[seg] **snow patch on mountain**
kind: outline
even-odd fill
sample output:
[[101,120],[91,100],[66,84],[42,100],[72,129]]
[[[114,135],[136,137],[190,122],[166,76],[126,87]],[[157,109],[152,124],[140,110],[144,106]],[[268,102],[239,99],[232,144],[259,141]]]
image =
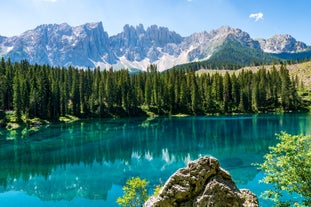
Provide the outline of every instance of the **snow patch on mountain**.
[[302,52],[309,48],[308,47],[305,43],[298,41],[290,35],[286,34],[282,35],[276,35],[268,39],[258,39],[258,41],[263,51],[269,53],[280,53],[285,52],[287,53]]
[[0,55],[11,59],[11,61],[20,61],[24,59],[28,60],[30,63],[47,64],[54,66],[74,66],[88,68],[98,67],[119,69],[124,68],[146,70],[150,64],[157,64],[159,72],[177,65],[197,61],[207,60],[216,52],[222,48],[225,42],[230,41],[238,42],[243,46],[272,53],[291,52],[298,52],[306,50],[308,46],[301,42],[297,41],[289,35],[277,35],[266,40],[262,39],[255,40],[251,38],[249,34],[239,29],[235,29],[228,26],[224,26],[209,32],[205,32],[195,33],[187,37],[183,37],[175,32],[171,31],[167,28],[153,25],[145,29],[142,24],[135,26],[125,25],[122,32],[116,35],[109,37],[107,32],[105,32],[102,22],[95,22],[73,27],[65,23],[61,24],[51,24],[41,25],[32,30],[28,30],[19,36],[9,37],[4,37],[0,36]]

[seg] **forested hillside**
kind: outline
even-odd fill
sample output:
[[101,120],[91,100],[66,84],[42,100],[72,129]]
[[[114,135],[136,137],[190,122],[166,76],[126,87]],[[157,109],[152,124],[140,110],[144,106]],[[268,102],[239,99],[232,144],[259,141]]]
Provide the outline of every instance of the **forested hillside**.
[[255,73],[251,71],[242,71],[237,74],[221,73],[196,75],[195,70],[181,70],[173,69],[162,73],[158,72],[155,65],[151,65],[147,71],[136,74],[131,74],[126,70],[115,71],[111,70],[89,69],[83,70],[71,67],[67,68],[34,65],[30,65],[27,61],[12,64],[9,60],[5,61],[2,57],[0,65],[0,109],[4,111],[14,110],[18,121],[23,117],[37,117],[45,119],[56,119],[67,114],[82,117],[140,116],[150,112],[156,114],[165,115],[182,113],[194,115],[216,113],[240,113],[266,111],[282,111],[297,110],[302,106],[297,93],[298,80],[292,80],[284,64],[279,70],[275,69],[269,70],[261,69]]
[[263,51],[241,45],[239,42],[231,41],[226,41],[221,48],[214,54],[208,60],[195,62],[175,66],[175,68],[182,69],[193,69],[197,70],[202,69],[228,69],[232,70],[239,69],[245,66],[254,65],[258,66],[259,65],[270,64],[273,62],[279,62],[280,58],[271,55],[263,52]]
[[311,50],[309,49],[307,50],[302,52],[294,53],[287,53],[285,52],[281,53],[269,54],[277,58],[285,60],[294,62],[294,61],[298,62],[302,62],[306,60],[310,60],[311,56]]

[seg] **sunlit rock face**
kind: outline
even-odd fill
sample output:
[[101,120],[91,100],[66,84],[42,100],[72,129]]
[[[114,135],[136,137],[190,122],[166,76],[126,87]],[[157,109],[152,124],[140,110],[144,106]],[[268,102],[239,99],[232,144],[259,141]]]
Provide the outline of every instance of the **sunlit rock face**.
[[248,190],[239,190],[236,186],[228,172],[221,168],[217,159],[210,157],[203,157],[195,161],[190,162],[186,168],[181,168],[170,177],[161,190],[158,196],[151,197],[144,205],[144,207],[162,207],[185,206],[203,207],[208,206],[223,206],[238,207],[246,206],[253,207],[258,206],[257,196]]
[[292,53],[304,51],[309,48],[306,44],[298,41],[289,35],[277,35],[268,39],[252,39],[248,33],[236,28],[232,28],[228,26],[223,26],[214,30],[196,33],[183,37],[177,33],[161,26],[153,25],[145,29],[141,24],[137,26],[125,25],[122,31],[115,35],[109,36],[105,30],[101,22],[96,22],[73,27],[65,23],[61,24],[49,24],[41,25],[20,35],[12,37],[4,37],[0,36],[0,57],[10,58],[12,62],[26,60],[33,64],[47,64],[53,66],[70,66],[86,68],[91,68],[100,67],[104,69],[112,67],[117,70],[123,68],[133,69],[133,71],[142,70],[146,71],[150,64],[156,64],[159,72],[177,65],[199,61],[209,60],[229,42],[235,42],[245,49],[251,48],[255,50],[273,53],[281,53],[283,52]]
[[282,35],[276,35],[270,38],[266,39],[258,39],[259,42],[261,47],[264,52],[273,53],[284,53],[282,52],[290,53],[301,52],[305,51],[308,47],[305,43],[298,41],[290,35],[286,34]]

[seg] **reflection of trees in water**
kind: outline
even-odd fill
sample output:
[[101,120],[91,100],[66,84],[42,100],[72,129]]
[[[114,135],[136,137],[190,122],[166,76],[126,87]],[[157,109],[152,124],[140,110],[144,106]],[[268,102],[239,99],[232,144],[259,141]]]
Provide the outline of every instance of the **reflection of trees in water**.
[[71,200],[77,197],[82,197],[90,199],[101,199],[105,200],[107,198],[107,194],[109,190],[112,186],[112,181],[115,177],[103,176],[103,168],[95,165],[92,167],[92,171],[91,180],[89,175],[90,171],[81,170],[81,166],[74,165],[70,165],[66,166],[66,169],[62,168],[58,168],[54,170],[52,170],[50,175],[46,178],[42,176],[30,176],[26,182],[20,179],[15,179],[7,184],[6,189],[9,190],[27,192],[27,194],[35,196],[41,199],[46,201],[53,200],[57,201],[62,200]]
[[[190,159],[195,159],[200,155],[213,155],[219,159],[223,167],[230,171],[233,177],[244,173],[244,180],[237,181],[242,183],[256,176],[256,170],[249,167],[251,163],[260,162],[269,145],[274,144],[274,134],[286,129],[289,133],[299,133],[308,128],[310,121],[302,115],[279,116],[269,115],[270,116],[194,117],[143,119],[139,118],[131,119],[112,119],[83,121],[70,124],[53,125],[48,128],[35,133],[27,137],[21,138],[22,132],[17,131],[14,140],[0,140],[1,149],[0,154],[0,182],[2,186],[14,185],[14,180],[21,179],[29,183],[34,182],[29,179],[39,175],[44,178],[40,185],[50,185],[56,189],[42,187],[42,190],[50,189],[55,192],[64,186],[60,175],[55,172],[70,169],[74,166],[81,164],[91,168],[99,165],[108,164],[98,171],[100,179],[92,185],[90,179],[85,179],[75,182],[76,174],[82,173],[82,169],[67,173],[66,178],[68,182],[72,179],[72,183],[64,184],[66,186],[76,186],[68,191],[67,197],[70,198],[79,192],[80,187],[98,192],[105,196],[113,183],[123,182],[122,177],[126,173],[130,173],[136,165],[136,173],[142,170],[141,175],[145,172],[155,179],[160,174],[156,171],[163,170],[162,174],[170,172],[172,162],[180,165]],[[92,199],[92,195],[88,195],[86,190],[80,191],[82,195]],[[104,173],[111,179],[104,179],[100,173]],[[49,178],[53,180],[54,186],[49,182]],[[142,163],[133,163],[143,159]],[[48,199],[58,199],[50,196]],[[38,192],[41,186],[37,185]],[[92,169],[91,174],[96,173]],[[51,178],[51,174],[56,177]],[[82,177],[87,178],[87,174]],[[98,182],[103,183],[98,186]]]

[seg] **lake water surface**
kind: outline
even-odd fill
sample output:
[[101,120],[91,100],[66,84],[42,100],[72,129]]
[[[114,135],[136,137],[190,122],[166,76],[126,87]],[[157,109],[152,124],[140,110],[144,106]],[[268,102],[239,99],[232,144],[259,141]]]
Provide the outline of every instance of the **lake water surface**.
[[[37,131],[0,131],[0,207],[6,207],[29,206],[33,207],[44,206],[62,207],[69,206],[117,206],[116,199],[122,195],[122,187],[128,178],[135,176],[147,179],[150,183],[151,188],[159,184],[163,184],[169,176],[179,168],[184,167],[189,160],[193,160],[205,155],[215,156],[220,162],[221,166],[230,172],[239,188],[248,188],[258,195],[269,187],[263,184],[259,184],[258,180],[262,178],[263,174],[250,164],[263,161],[263,156],[268,150],[268,146],[276,144],[275,134],[284,131],[294,134],[310,134],[311,128],[311,116],[307,114],[285,114],[283,115],[214,116],[203,117],[157,118],[108,119],[80,121],[74,123],[53,125]],[[270,206],[268,202],[260,199],[261,206]]]

